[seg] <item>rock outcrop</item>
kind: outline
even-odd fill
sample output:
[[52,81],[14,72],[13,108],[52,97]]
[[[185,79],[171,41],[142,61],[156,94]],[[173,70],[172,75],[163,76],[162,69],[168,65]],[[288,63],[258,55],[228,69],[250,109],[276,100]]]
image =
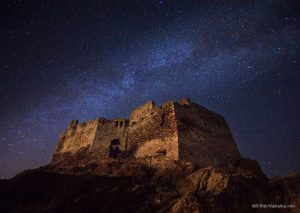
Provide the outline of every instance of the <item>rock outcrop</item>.
[[[0,181],[0,212],[7,212],[173,212],[207,212],[212,213],[225,212],[299,212],[300,198],[300,174],[296,173],[284,177],[269,179],[263,175],[258,165],[244,168],[245,166],[256,162],[244,159],[239,164],[219,167],[208,167],[200,168],[189,162],[175,161],[170,161],[163,167],[151,167],[141,159],[133,159],[121,162],[112,158],[109,163],[103,164],[97,168],[88,168],[79,175],[79,171],[74,175],[59,174],[48,166],[23,173],[12,179]],[[273,206],[287,205],[285,209]]]

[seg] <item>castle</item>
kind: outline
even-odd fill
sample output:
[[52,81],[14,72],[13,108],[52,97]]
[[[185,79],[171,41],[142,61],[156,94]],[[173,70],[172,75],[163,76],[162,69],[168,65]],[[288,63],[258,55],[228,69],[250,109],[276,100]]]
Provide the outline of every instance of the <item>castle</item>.
[[183,99],[178,102],[169,102],[165,103],[160,106],[155,106],[154,101],[149,101],[137,109],[133,110],[129,119],[121,118],[110,120],[103,118],[81,123],[76,120],[72,121],[68,127],[62,134],[52,161],[54,163],[61,161],[67,156],[79,157],[83,158],[90,155],[97,159],[112,158],[117,158],[123,156],[137,158],[158,158],[162,160],[182,160],[192,162],[198,165],[204,166],[211,165],[216,166],[222,164],[229,163],[241,158],[228,125],[223,117],[195,103],[191,103],[189,99]]

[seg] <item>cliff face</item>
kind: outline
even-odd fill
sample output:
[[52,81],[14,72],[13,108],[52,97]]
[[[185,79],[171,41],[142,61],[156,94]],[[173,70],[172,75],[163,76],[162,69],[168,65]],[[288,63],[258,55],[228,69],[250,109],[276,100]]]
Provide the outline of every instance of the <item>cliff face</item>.
[[156,107],[153,101],[149,101],[142,106],[132,111],[130,119],[120,119],[108,120],[103,118],[81,124],[74,120],[67,129],[61,136],[59,144],[53,158],[52,164],[59,164],[59,162],[65,162],[70,157],[73,161],[77,158],[84,158],[88,162],[103,160],[109,158],[109,152],[113,140],[118,140],[120,144],[115,144],[120,152],[118,157],[149,158],[157,161],[180,160],[189,161],[201,166],[216,165],[233,162],[241,157],[236,146],[229,127],[223,117],[197,104],[191,102],[187,99],[182,99],[179,103],[175,102],[169,102],[165,103],[161,106]]

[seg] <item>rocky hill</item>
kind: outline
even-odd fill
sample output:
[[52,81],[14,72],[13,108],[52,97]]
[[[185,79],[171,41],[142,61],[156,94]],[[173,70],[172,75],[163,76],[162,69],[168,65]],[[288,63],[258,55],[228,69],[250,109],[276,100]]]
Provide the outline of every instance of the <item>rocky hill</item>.
[[[93,164],[73,171],[61,170],[48,166],[22,173],[12,179],[0,181],[0,212],[258,212],[299,212],[300,192],[300,174],[295,173],[285,177],[279,177],[272,179],[265,177],[256,162],[248,159],[242,159],[234,164],[218,167],[210,167],[200,168],[189,162],[175,161],[165,163],[163,167],[151,167],[141,159],[136,159],[120,161],[114,159],[97,166]],[[254,208],[262,204],[294,205],[291,208]]]
[[300,173],[293,173],[285,177],[267,178],[256,161],[241,157],[235,144],[229,128],[224,118],[205,108],[184,99],[178,103],[170,102],[156,108],[153,102],[148,102],[141,107],[134,110],[129,120],[125,119],[108,120],[103,118],[80,124],[74,120],[61,136],[57,149],[50,164],[37,169],[25,171],[10,180],[0,180],[0,212],[200,212],[300,212]]

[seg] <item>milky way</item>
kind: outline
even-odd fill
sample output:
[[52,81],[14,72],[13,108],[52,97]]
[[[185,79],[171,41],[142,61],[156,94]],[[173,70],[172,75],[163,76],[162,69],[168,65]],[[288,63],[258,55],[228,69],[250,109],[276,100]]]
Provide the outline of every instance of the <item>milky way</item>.
[[70,1],[64,4],[60,1],[38,2],[22,1],[1,3],[1,28],[0,119],[0,177],[10,177],[23,170],[44,165],[50,160],[60,134],[72,119],[83,121],[100,117],[128,117],[131,110],[149,100],[154,100],[157,104],[186,97],[223,115],[230,125],[240,151],[243,156],[258,160],[266,174],[270,176],[281,175],[300,170],[300,124],[300,86],[299,82],[300,74],[299,48],[300,40],[300,4],[294,1],[149,1]]

